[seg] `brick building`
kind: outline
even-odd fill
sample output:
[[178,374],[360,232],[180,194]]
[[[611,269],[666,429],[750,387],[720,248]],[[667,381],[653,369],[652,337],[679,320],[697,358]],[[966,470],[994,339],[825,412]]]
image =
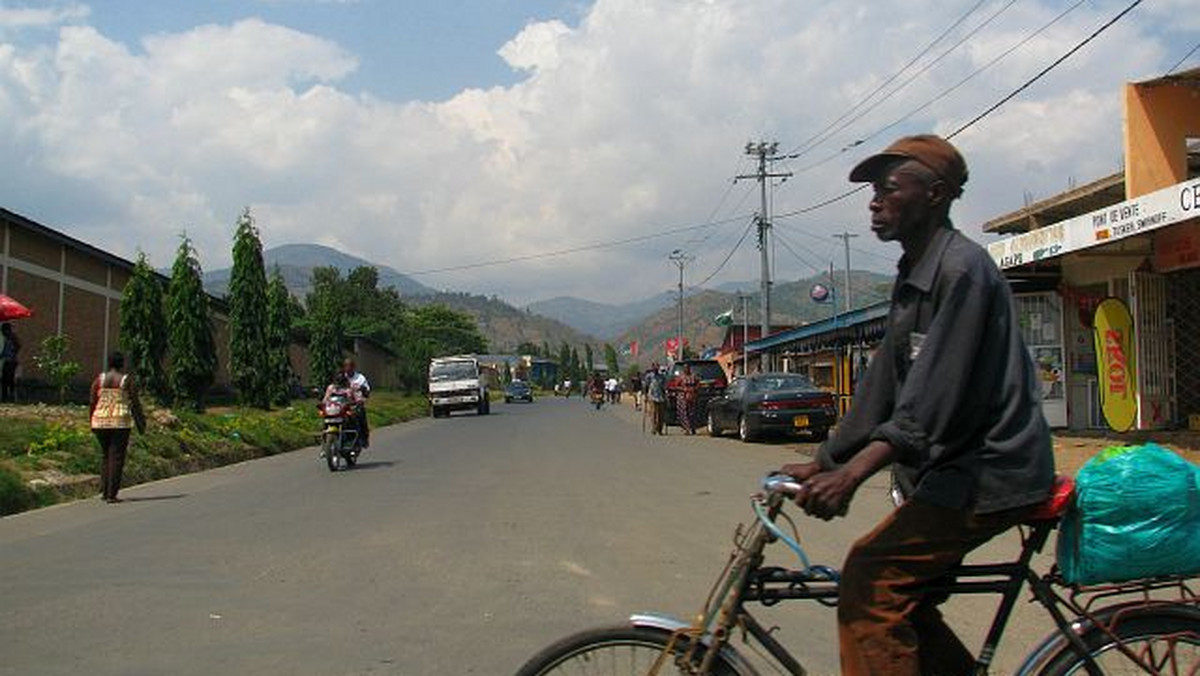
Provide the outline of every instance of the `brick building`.
[[[38,383],[42,378],[33,360],[43,338],[60,333],[70,336],[70,358],[83,366],[77,380],[81,387],[97,372],[103,369],[107,354],[119,345],[119,312],[123,289],[132,274],[133,263],[0,207],[0,290],[33,310],[34,316],[12,322],[22,345],[17,383]],[[220,300],[214,298],[213,328],[218,354],[217,386],[228,386],[228,323]]]

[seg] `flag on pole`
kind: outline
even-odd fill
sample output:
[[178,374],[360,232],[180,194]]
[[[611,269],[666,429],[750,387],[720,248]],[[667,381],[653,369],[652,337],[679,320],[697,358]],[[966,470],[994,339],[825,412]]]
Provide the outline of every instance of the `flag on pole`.
[[724,327],[732,325],[733,321],[733,310],[732,308],[718,315],[713,318],[713,322],[715,325]]
[[636,358],[638,356],[639,348],[637,341],[632,341],[622,346],[620,353],[623,356],[631,356]]

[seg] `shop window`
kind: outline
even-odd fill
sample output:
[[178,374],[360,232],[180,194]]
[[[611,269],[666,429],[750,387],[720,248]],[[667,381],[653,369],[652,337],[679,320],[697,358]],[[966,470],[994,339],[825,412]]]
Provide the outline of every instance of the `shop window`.
[[1190,179],[1200,177],[1200,137],[1189,137],[1185,140],[1187,156],[1187,178]]

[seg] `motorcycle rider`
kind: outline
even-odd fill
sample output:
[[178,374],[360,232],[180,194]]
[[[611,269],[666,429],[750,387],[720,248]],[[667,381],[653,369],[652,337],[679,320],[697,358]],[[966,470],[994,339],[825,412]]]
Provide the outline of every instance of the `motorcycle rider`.
[[364,450],[369,447],[369,427],[365,401],[370,395],[370,385],[365,375],[357,371],[355,359],[348,357],[343,360],[341,375],[345,376],[350,388],[355,393],[354,400],[360,436]]

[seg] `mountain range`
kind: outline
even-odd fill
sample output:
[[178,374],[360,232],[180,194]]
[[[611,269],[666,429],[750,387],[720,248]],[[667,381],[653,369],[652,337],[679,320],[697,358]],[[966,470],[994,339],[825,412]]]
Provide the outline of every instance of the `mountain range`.
[[[376,264],[323,245],[311,244],[287,244],[265,250],[262,257],[269,276],[277,266],[283,276],[287,286],[297,298],[304,299],[312,287],[312,269],[318,267],[335,267],[344,274],[360,266],[374,267],[378,271],[380,287],[394,287],[403,296],[434,294],[435,290],[385,265]],[[203,280],[206,290],[218,296],[227,294],[231,269],[225,268],[204,273]]]
[[[377,268],[380,287],[394,287],[407,302],[418,305],[437,303],[474,316],[492,352],[514,352],[520,344],[548,345],[555,354],[562,343],[577,347],[590,344],[598,348],[604,341],[620,347],[636,341],[645,355],[660,354],[662,343],[678,333],[678,295],[667,292],[645,299],[623,304],[600,303],[573,297],[557,297],[518,308],[496,297],[435,290],[387,266],[376,264],[322,245],[288,244],[263,251],[268,273],[278,266],[291,293],[303,301],[312,288],[312,270],[317,267],[334,267],[345,273],[363,265]],[[713,322],[716,316],[733,308],[736,324],[743,322],[737,289],[756,290],[746,300],[750,323],[757,326],[759,313],[757,282],[728,283],[715,290],[697,290],[684,295],[684,332],[694,350],[720,344],[726,330]],[[813,302],[809,292],[816,283],[829,284],[825,274],[788,282],[775,282],[772,294],[772,324],[793,326],[825,319],[833,314],[833,304],[843,302],[839,298],[823,303]],[[855,308],[888,299],[892,277],[865,271],[854,271],[851,276]],[[204,273],[204,285],[209,292],[219,296],[227,293],[231,270],[227,268]]]
[[[597,338],[566,324],[513,306],[495,297],[434,290],[387,266],[374,263],[325,246],[312,244],[289,244],[265,250],[263,256],[268,273],[278,267],[291,294],[302,301],[312,289],[312,270],[318,267],[335,267],[344,274],[360,266],[374,267],[378,272],[379,287],[394,287],[406,301],[415,305],[440,304],[474,316],[492,352],[513,352],[521,343],[546,344],[555,350],[564,342],[570,345],[598,344]],[[205,272],[203,278],[205,289],[217,297],[227,294],[231,273],[230,267]]]

